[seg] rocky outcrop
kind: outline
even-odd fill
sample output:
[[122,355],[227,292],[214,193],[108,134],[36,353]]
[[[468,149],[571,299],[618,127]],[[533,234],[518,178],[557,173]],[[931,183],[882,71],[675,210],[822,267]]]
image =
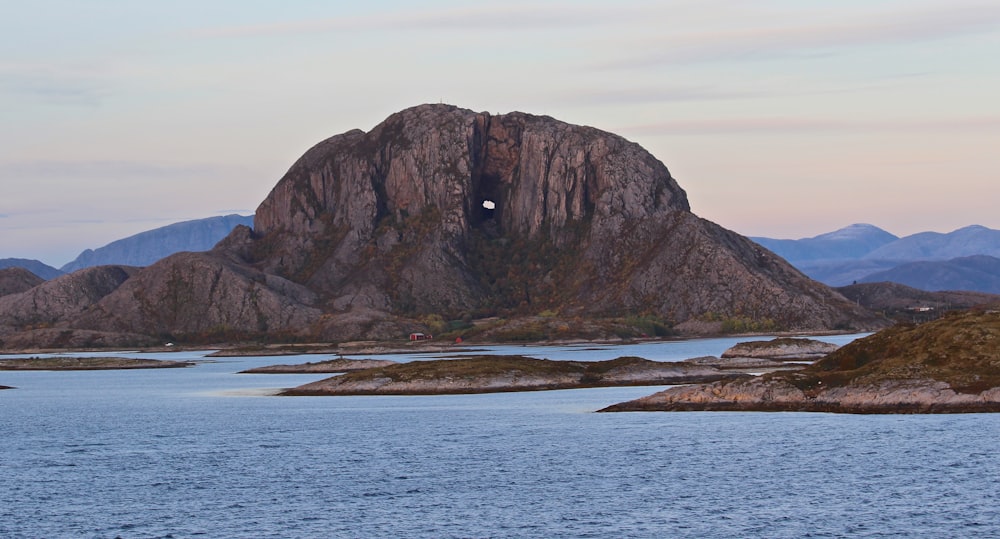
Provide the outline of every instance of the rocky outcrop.
[[320,319],[321,311],[310,306],[316,295],[307,288],[275,275],[267,274],[211,253],[177,253],[141,271],[72,322],[74,328],[158,335],[168,340],[238,339],[245,336],[269,334],[287,338],[310,333],[312,325]]
[[751,370],[755,371],[766,370],[773,370],[792,367],[796,368],[800,368],[800,366],[783,362],[760,358],[744,357],[721,358],[714,356],[701,356],[703,357],[690,358],[683,361],[683,363],[694,365],[708,366],[720,369],[733,370]]
[[437,314],[454,319],[465,313],[558,311],[567,315],[611,316],[644,311],[675,323],[701,317],[742,318],[787,328],[859,327],[878,323],[875,318],[823,286],[814,283],[757,244],[691,214],[686,196],[664,165],[637,145],[610,133],[521,113],[492,116],[444,105],[424,105],[397,113],[368,133],[353,131],[324,140],[296,162],[256,211],[255,229],[258,239],[245,255],[260,268],[306,285],[326,298],[326,310],[343,312],[359,306],[404,315]]
[[17,267],[0,269],[0,297],[24,292],[41,284],[44,280],[25,268]]
[[753,379],[672,388],[650,396],[609,407],[603,411],[678,411],[703,410],[780,411],[812,411],[858,413],[921,413],[1000,412],[1000,311],[952,314],[942,319],[917,326],[897,326],[851,343],[801,371],[772,373]]
[[752,341],[739,343],[729,348],[721,354],[721,358],[754,358],[784,361],[805,361],[819,359],[837,350],[840,346],[813,339],[784,337],[765,341]]
[[135,273],[136,268],[124,266],[101,266],[58,277],[20,293],[0,297],[0,329],[0,335],[18,330],[52,326],[80,315],[115,290]]
[[713,368],[651,361],[634,357],[625,357],[607,361],[592,362],[555,361],[515,356],[475,356],[444,360],[417,361],[351,373],[304,385],[285,391],[283,395],[368,395],[372,394],[395,395],[450,394],[526,391],[637,385],[658,385],[741,377],[741,375],[724,374]]

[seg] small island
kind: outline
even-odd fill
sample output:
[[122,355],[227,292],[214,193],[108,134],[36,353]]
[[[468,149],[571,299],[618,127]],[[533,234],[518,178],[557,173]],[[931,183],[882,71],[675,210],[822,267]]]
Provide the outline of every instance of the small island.
[[0,370],[13,371],[60,371],[93,370],[143,369],[164,368],[177,368],[193,366],[194,362],[182,361],[172,361],[115,357],[70,357],[57,356],[53,357],[36,357],[0,360]]
[[935,413],[1000,412],[1000,310],[954,312],[938,320],[918,325],[901,324],[848,344],[802,370],[791,372],[773,372],[756,378],[677,387],[635,400],[614,405],[600,411],[802,411],[856,413]]
[[435,395],[548,390],[599,387],[696,383],[743,378],[749,375],[723,372],[715,368],[674,363],[657,362],[635,357],[623,357],[612,360],[595,362],[558,361],[517,356],[501,356],[483,355],[403,363],[344,374],[283,391],[280,395]]
[[329,373],[346,373],[384,367],[397,364],[397,362],[389,360],[359,359],[338,358],[330,360],[293,365],[272,365],[245,370],[239,373],[244,374],[274,374]]
[[752,371],[758,373],[779,370],[799,369],[812,362],[838,349],[838,345],[807,338],[780,337],[767,341],[753,341],[737,343],[722,353],[721,357],[707,356],[687,359],[683,363],[713,367],[726,370]]

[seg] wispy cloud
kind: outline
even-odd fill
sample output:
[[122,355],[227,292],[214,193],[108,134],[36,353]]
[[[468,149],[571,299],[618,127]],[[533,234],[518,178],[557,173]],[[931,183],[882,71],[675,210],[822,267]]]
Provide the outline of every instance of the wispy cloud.
[[100,160],[88,161],[32,160],[0,163],[0,178],[69,179],[119,179],[131,181],[137,179],[164,179],[182,177],[203,176],[208,177],[234,173],[240,166],[199,163],[164,163],[129,161],[114,161]]
[[721,89],[717,87],[705,85],[699,86],[674,86],[635,88],[625,88],[594,91],[581,91],[569,96],[560,96],[561,101],[575,104],[594,105],[641,104],[671,102],[707,101],[754,98],[759,97],[772,97],[774,94],[764,94],[759,92]]
[[886,44],[920,42],[992,32],[1000,28],[1000,4],[961,5],[934,7],[907,11],[856,13],[852,17],[821,24],[802,24],[723,31],[709,31],[680,34],[665,33],[662,37],[646,39],[643,46],[633,47],[643,52],[624,55],[612,60],[602,60],[596,67],[609,68],[638,68],[658,65],[695,62],[761,59],[824,55],[838,49]]
[[89,107],[98,107],[111,94],[110,90],[92,75],[78,72],[77,70],[46,67],[0,66],[0,94],[50,104]]
[[536,4],[496,4],[488,6],[428,10],[424,9],[418,10],[383,12],[373,14],[290,21],[264,24],[206,28],[190,32],[190,37],[215,38],[273,37],[332,32],[384,30],[492,30],[580,28],[634,20],[642,11],[635,8],[615,6],[581,6],[574,4],[540,6]]
[[636,135],[714,135],[732,133],[755,133],[796,134],[847,132],[871,132],[935,130],[964,131],[993,130],[1000,129],[1000,116],[988,116],[984,117],[916,120],[844,120],[824,118],[806,118],[772,117],[720,119],[666,122],[618,127],[620,132]]

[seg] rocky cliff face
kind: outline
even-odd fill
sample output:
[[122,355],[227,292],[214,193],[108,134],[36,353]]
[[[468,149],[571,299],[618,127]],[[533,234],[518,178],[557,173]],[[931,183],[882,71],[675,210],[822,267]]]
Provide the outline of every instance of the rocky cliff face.
[[443,105],[423,105],[395,114],[370,132],[353,131],[324,140],[298,160],[256,211],[255,232],[260,237],[247,259],[265,270],[304,284],[323,295],[328,310],[341,311],[358,306],[406,314],[440,313],[446,317],[508,309],[530,312],[554,310],[573,315],[606,316],[648,312],[677,323],[701,317],[724,319],[739,317],[790,328],[848,327],[872,322],[872,318],[830,290],[811,281],[758,245],[691,214],[686,196],[664,165],[637,145],[606,132],[521,113],[493,116]]
[[55,318],[36,308],[0,309],[0,317],[23,316],[73,330],[151,335],[170,340],[261,336],[274,339],[342,340],[398,337],[422,328],[416,319],[454,320],[499,315],[511,319],[544,313],[572,320],[633,316],[655,318],[658,324],[712,331],[734,321],[740,330],[863,328],[878,324],[880,320],[824,286],[810,280],[759,245],[692,214],[685,194],[662,163],[634,143],[606,132],[521,113],[491,115],[444,105],[421,105],[393,115],[367,133],[355,130],[321,141],[294,164],[257,209],[253,230],[239,225],[209,253],[178,253],[139,271],[97,301],[86,299],[87,309],[68,308]]

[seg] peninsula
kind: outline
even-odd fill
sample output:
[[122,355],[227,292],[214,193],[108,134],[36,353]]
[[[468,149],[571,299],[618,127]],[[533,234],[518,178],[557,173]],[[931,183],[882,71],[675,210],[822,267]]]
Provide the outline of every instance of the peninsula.
[[808,411],[854,413],[927,413],[1000,412],[1000,310],[978,310],[952,313],[940,319],[919,325],[901,324],[848,344],[806,368],[793,372],[774,372],[753,379],[731,380],[673,388],[639,399],[614,405],[600,411]]

